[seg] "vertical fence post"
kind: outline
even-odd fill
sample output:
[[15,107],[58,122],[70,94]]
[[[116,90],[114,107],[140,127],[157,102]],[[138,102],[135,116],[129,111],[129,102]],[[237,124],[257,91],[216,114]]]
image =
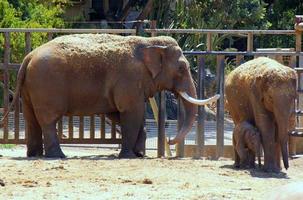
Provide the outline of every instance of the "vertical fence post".
[[[297,53],[300,53],[302,50],[302,31],[298,29],[295,25],[296,41],[296,45],[295,49]],[[290,136],[289,139],[289,153],[294,156],[295,154],[296,156],[296,144],[298,139],[294,137]],[[297,109],[302,111],[303,109],[303,94],[300,92],[298,92],[297,101]],[[298,66],[299,68],[303,68],[303,58],[302,56],[298,56]],[[303,80],[303,75],[302,73],[298,73],[298,78],[298,84],[301,86],[298,88],[302,87],[302,81],[299,81],[299,80]],[[303,125],[303,117],[299,117],[298,123],[299,127],[302,127]]]
[[166,108],[165,104],[166,104],[165,92],[163,91],[159,93],[159,104],[158,121],[158,147],[157,156],[160,157],[164,157],[165,155],[165,118]]
[[217,122],[217,153],[216,151],[217,158],[223,156],[224,144],[224,69],[225,65],[224,60],[224,56],[217,56],[217,94],[220,94],[220,98],[217,101],[217,114],[216,118]]
[[105,115],[103,114],[101,115],[100,116],[100,122],[101,120],[100,131],[101,139],[105,139],[106,136],[105,131],[106,127],[105,120]]
[[95,137],[95,115],[91,115],[90,118],[90,137],[91,139]]
[[247,38],[247,50],[248,52],[252,52],[253,50],[253,33],[249,32]]
[[[4,56],[3,60],[4,64],[4,72],[3,76],[4,86],[3,94],[4,100],[4,112],[5,114],[8,110],[9,104],[9,69],[10,55],[10,34],[9,32],[5,32],[4,35]],[[9,114],[8,116],[4,121],[3,132],[4,130],[4,140],[5,142],[8,141],[8,122]]]
[[243,63],[244,63],[244,56],[242,55],[237,55],[236,58],[236,65],[237,67]]
[[207,51],[211,51],[212,49],[212,34],[211,33],[207,33],[207,42],[206,40],[207,47]]
[[47,35],[48,41],[52,40],[53,38],[53,33],[52,32],[48,32]]
[[69,116],[68,119],[68,132],[69,136],[68,137],[70,140],[73,139],[73,116]]
[[[15,106],[15,139],[18,140],[19,138],[19,127],[20,115],[19,117],[20,109],[20,98],[18,95],[17,100]],[[31,51],[32,46],[31,41],[31,33],[29,32],[25,32],[25,55],[29,54]],[[26,137],[24,138],[27,138],[27,133],[25,133]]]
[[79,138],[81,141],[84,137],[84,116],[79,116]]
[[[196,139],[196,143],[197,145],[195,157],[199,159],[202,155],[203,157],[203,153],[205,142],[204,143],[205,137],[204,138],[205,130],[205,107],[203,106],[198,106],[197,128]],[[198,84],[197,93],[198,99],[204,99],[205,97],[204,92],[205,94],[205,57],[203,56],[198,56]]]

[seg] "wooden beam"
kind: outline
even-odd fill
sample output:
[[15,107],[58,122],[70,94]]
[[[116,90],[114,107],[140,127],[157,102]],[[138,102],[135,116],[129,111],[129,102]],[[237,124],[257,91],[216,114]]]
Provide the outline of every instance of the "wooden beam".
[[224,56],[217,56],[217,94],[220,94],[220,97],[217,102],[217,115],[216,119],[217,123],[217,158],[223,156],[224,150],[224,69],[225,65]]
[[[157,126],[158,124],[158,117],[156,116],[160,115],[157,113],[159,113],[158,108],[156,101],[154,97],[150,98],[149,97],[149,102],[151,106],[153,112],[154,118],[156,122]],[[167,138],[165,136],[165,151],[167,156],[171,157],[172,155],[168,142]]]

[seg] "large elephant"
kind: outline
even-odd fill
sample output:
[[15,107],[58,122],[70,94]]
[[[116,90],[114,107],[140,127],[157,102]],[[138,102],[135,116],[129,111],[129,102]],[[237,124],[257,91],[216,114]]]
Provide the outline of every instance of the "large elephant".
[[[104,34],[76,34],[59,37],[35,49],[25,57],[18,73],[17,84],[14,100],[10,108],[16,103],[16,96],[21,94],[23,105],[23,110],[26,123],[27,143],[27,156],[38,156],[43,155],[43,143],[46,157],[65,157],[60,147],[56,131],[56,122],[63,116],[102,114],[106,114],[120,120],[122,136],[122,148],[119,156],[129,158],[135,157],[144,149],[140,149],[145,141],[143,128],[144,102],[148,97],[152,97],[157,92],[163,90],[169,90],[186,98],[191,102],[205,104],[218,99],[218,95],[206,100],[196,100],[196,92],[189,68],[189,64],[177,43],[173,38],[164,36],[149,38],[134,36],[123,36]],[[191,128],[195,118],[197,106],[183,99],[184,111],[182,121],[182,126],[175,139],[171,141],[171,144],[177,143],[184,138]]]
[[226,79],[225,88],[227,104],[227,108],[230,112],[232,118],[235,124],[238,124],[244,121],[248,121],[257,127],[261,134],[264,153],[264,169],[267,171],[273,171],[277,172],[281,169],[280,165],[281,151],[284,165],[286,169],[289,167],[288,160],[288,132],[291,125],[290,121],[294,113],[294,103],[296,96],[296,71],[277,62],[277,61],[264,57],[259,57],[241,65],[230,73]]

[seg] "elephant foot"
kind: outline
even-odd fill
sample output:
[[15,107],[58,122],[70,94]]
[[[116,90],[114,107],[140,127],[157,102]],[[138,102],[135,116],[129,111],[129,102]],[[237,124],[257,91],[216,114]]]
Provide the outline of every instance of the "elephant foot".
[[281,168],[274,166],[264,166],[263,170],[266,172],[271,173],[279,173],[281,170]]
[[35,147],[37,148],[29,147],[27,149],[27,157],[39,157],[43,156],[43,148],[42,146],[40,147]]
[[240,168],[240,164],[238,163],[234,163],[233,167],[234,165],[234,169],[235,168],[239,169]]
[[135,151],[135,155],[138,157],[143,158],[145,155],[144,151]]
[[66,157],[62,151],[60,147],[56,148],[46,149],[45,152],[45,157],[50,158],[66,158]]
[[251,163],[247,166],[249,166],[249,168],[255,169],[256,167],[255,163]]
[[133,151],[129,151],[121,150],[119,154],[119,158],[125,158],[129,159],[138,158],[138,157]]

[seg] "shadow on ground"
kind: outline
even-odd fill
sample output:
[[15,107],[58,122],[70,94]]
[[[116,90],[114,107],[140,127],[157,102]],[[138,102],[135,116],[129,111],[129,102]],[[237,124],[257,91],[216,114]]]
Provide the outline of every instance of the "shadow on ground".
[[220,166],[220,168],[225,169],[231,169],[237,171],[244,171],[244,170],[249,172],[252,177],[263,178],[270,178],[285,179],[289,179],[289,178],[286,173],[282,172],[276,173],[269,172],[265,172],[262,168],[248,169],[239,169],[234,167],[234,165],[222,165],[224,166]]
[[[123,159],[125,158],[120,158],[119,159],[118,154],[113,154],[99,155],[101,154],[95,155],[75,156],[68,156],[65,158],[47,158],[42,156],[40,157],[10,157],[9,159],[13,160],[22,161],[29,160],[27,161],[38,160],[75,160],[116,160]],[[153,157],[147,157],[147,156],[143,158],[138,157],[133,159],[158,159]],[[127,159],[126,157],[125,159]]]

